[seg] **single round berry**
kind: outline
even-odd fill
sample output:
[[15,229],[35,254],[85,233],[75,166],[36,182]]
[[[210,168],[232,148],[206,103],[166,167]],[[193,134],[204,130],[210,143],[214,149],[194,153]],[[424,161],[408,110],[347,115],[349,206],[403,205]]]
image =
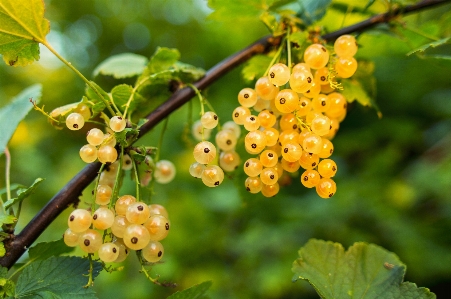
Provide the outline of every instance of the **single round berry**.
[[222,130],[217,133],[215,137],[215,141],[219,149],[223,151],[227,151],[234,150],[236,146],[237,140],[236,136],[233,131],[227,130]]
[[290,113],[294,111],[298,106],[299,102],[299,98],[298,94],[294,91],[290,89],[285,89],[280,91],[277,95],[275,99],[275,105],[277,109],[278,110],[283,113]]
[[240,137],[241,133],[241,129],[239,125],[238,125],[233,121],[227,121],[222,125],[222,129],[224,130],[228,130],[233,132],[237,139]]
[[267,142],[266,140],[266,136],[263,132],[256,130],[258,131],[253,131],[248,133],[245,138],[245,148],[248,153],[253,154],[257,154],[261,152],[265,147]]
[[329,60],[329,53],[328,51],[323,45],[319,44],[313,44],[308,47],[307,48],[304,53],[304,60],[307,65],[313,69],[318,69],[326,66]]
[[125,245],[123,241],[123,239],[118,239],[113,242],[119,249],[119,254],[117,258],[114,262],[118,263],[122,262],[126,259],[130,252],[130,251]]
[[329,133],[331,125],[331,121],[330,120],[327,116],[321,115],[314,118],[311,123],[311,131],[319,136],[323,136]]
[[300,176],[300,180],[303,185],[308,188],[312,188],[318,185],[319,182],[321,177],[317,171],[312,169],[308,169]]
[[272,185],[278,182],[276,181],[279,179],[277,171],[274,168],[270,167],[268,168],[264,168],[261,173],[260,176],[261,182],[266,185]]
[[198,141],[201,141],[205,139],[205,140],[210,138],[211,134],[211,130],[209,129],[204,128],[201,122],[201,120],[197,120],[192,126],[191,131],[193,138]]
[[92,217],[93,220],[92,223],[95,229],[103,230],[107,229],[111,227],[114,221],[114,214],[110,209],[103,207],[101,207],[95,211]]
[[334,46],[334,50],[338,57],[353,57],[356,53],[358,49],[357,43],[354,36],[350,35],[342,35],[335,41]]
[[245,181],[245,187],[247,191],[253,194],[259,193],[261,190],[263,185],[260,178],[258,177],[248,177]]
[[71,130],[77,130],[81,129],[84,125],[85,121],[84,117],[81,114],[73,112],[75,113],[73,113],[69,114],[66,119],[66,126]]
[[234,151],[222,151],[220,154],[219,161],[219,165],[224,171],[229,172],[233,171],[237,168],[240,163],[240,157],[238,153]]
[[98,250],[99,259],[106,263],[111,262],[113,262],[118,258],[119,254],[119,248],[116,244],[112,243],[103,243]]
[[297,171],[300,167],[300,165],[298,161],[290,162],[282,158],[281,163],[282,169],[290,173],[293,173]]
[[63,235],[63,239],[65,244],[70,247],[74,247],[78,245],[79,235],[79,233],[77,233],[73,232],[69,227],[64,233]]
[[100,146],[97,152],[98,160],[102,163],[112,163],[116,161],[118,156],[117,152],[115,148],[109,145],[103,145],[101,146]]
[[91,163],[97,160],[98,152],[97,148],[94,146],[90,144],[87,144],[82,147],[81,148],[79,152],[80,157],[84,163]]
[[265,134],[267,142],[266,145],[268,147],[276,145],[279,137],[279,132],[277,129],[273,128],[268,128],[263,131],[264,135]]
[[297,130],[290,129],[288,130],[282,131],[279,136],[279,145],[282,146],[282,150],[283,150],[283,146],[287,143],[298,143],[297,141],[299,138],[299,134]]
[[271,185],[267,185],[263,184],[261,192],[263,196],[268,197],[272,197],[274,196],[279,192],[280,188],[279,184],[276,182],[275,184]]
[[309,90],[312,86],[314,76],[308,71],[302,70],[300,71],[292,72],[291,76],[290,77],[290,86],[292,90],[298,93],[304,93]]
[[329,178],[334,177],[337,171],[337,166],[335,162],[333,160],[329,159],[325,159],[321,161],[318,166],[318,171],[321,176],[325,178]]
[[292,130],[294,130],[298,129],[299,125],[298,121],[294,113],[287,113],[282,116],[279,121],[279,126],[281,131]]
[[262,110],[269,109],[270,107],[270,101],[268,101],[264,100],[259,97],[256,103],[252,108],[255,112],[261,112]]
[[215,128],[218,124],[219,119],[215,112],[211,112],[213,111],[209,111],[205,113],[202,115],[201,120],[202,126],[207,129],[211,129]]
[[150,215],[161,215],[165,217],[166,219],[170,219],[168,217],[168,213],[164,206],[157,204],[151,204],[150,206],[149,204]]
[[292,69],[292,73],[296,72],[303,71],[311,72],[311,70],[309,66],[305,63],[299,63],[295,65],[294,65]]
[[289,81],[290,77],[290,71],[287,65],[281,63],[277,63],[272,66],[269,70],[269,80],[272,84],[276,86],[280,86],[284,85]]
[[142,202],[136,202],[129,205],[128,204],[127,210],[125,215],[128,222],[132,223],[133,224],[143,224],[148,219],[150,215],[150,211],[148,205]]
[[322,67],[324,68],[318,68],[320,69],[316,70],[315,75],[314,77],[316,82],[317,82],[321,85],[324,85],[329,84],[329,69],[326,67]]
[[110,119],[109,124],[110,128],[115,132],[121,132],[125,129],[126,125],[126,121],[123,117],[119,116],[114,116]]
[[80,234],[78,242],[79,247],[85,252],[90,253],[96,253],[102,244],[102,235],[98,232],[94,230],[90,229],[89,229],[84,232],[84,233]]
[[295,162],[299,160],[302,154],[302,147],[296,142],[291,141],[284,144],[283,143],[282,150],[282,156],[286,161],[291,162]]
[[276,152],[272,150],[264,150],[260,155],[260,160],[263,166],[266,167],[274,167],[278,162],[278,156]]
[[174,178],[176,174],[176,170],[175,166],[171,161],[167,160],[161,160],[156,163],[155,168],[154,177],[156,181],[157,182],[161,184],[166,184],[172,181]]
[[216,147],[210,142],[206,141],[202,141],[196,145],[193,151],[193,155],[195,160],[200,163],[203,164],[207,164],[214,160],[216,156]]
[[273,127],[276,122],[276,118],[275,115],[268,110],[263,110],[258,114],[258,118],[260,122],[260,125],[265,128],[269,128]]
[[279,91],[278,87],[272,84],[268,76],[266,76],[258,79],[255,85],[255,90],[258,96],[264,100],[268,101],[274,99],[274,98]]
[[81,104],[78,104],[74,111],[74,112],[78,113],[82,115],[85,121],[89,120],[91,118],[92,114],[89,106],[83,103],[79,103]]
[[338,58],[335,65],[335,69],[336,71],[338,76],[342,78],[348,78],[352,76],[356,72],[358,64],[355,58],[351,57],[341,57],[339,58]]
[[150,241],[148,245],[142,249],[141,253],[144,259],[149,262],[151,263],[155,263],[161,260],[164,254],[164,250],[163,246],[160,242],[156,241]]
[[211,165],[206,167],[202,173],[201,179],[204,184],[209,187],[215,187],[219,186],[222,182],[224,178],[224,173],[222,169],[219,166],[215,165]]
[[312,106],[314,111],[320,113],[327,111],[330,107],[330,103],[329,97],[323,94],[319,94],[318,96],[312,99]]
[[149,232],[143,225],[139,224],[129,224],[131,225],[127,226],[124,232],[124,236],[123,240],[125,245],[129,248],[133,250],[140,250],[144,248],[149,242],[150,240],[150,236]]
[[235,109],[232,114],[232,118],[235,123],[239,125],[243,125],[246,118],[248,116],[252,113],[250,111],[247,107],[241,106],[240,106],[236,108]]
[[130,225],[131,223],[127,220],[125,216],[117,215],[114,219],[113,223],[111,227],[111,232],[118,238],[123,238],[126,227]]
[[318,166],[319,160],[319,156],[316,154],[312,154],[305,151],[304,151],[301,156],[299,160],[299,162],[300,166],[304,169],[312,169]]
[[328,117],[333,118],[339,118],[346,114],[347,108],[347,102],[345,98],[342,94],[335,92],[333,92],[327,96],[330,103],[330,105],[329,109],[325,112]]
[[120,197],[119,197],[115,204],[115,208],[116,214],[117,215],[125,216],[129,205],[134,203],[137,201],[135,197],[131,195],[124,195]]
[[321,178],[316,186],[316,191],[319,196],[323,198],[329,198],[333,196],[336,192],[336,184],[332,179],[328,178]]
[[322,159],[328,158],[331,156],[334,150],[334,147],[331,141],[325,138],[322,138],[322,148],[320,152],[321,153],[318,153],[319,158],[324,158]]
[[71,230],[73,232],[78,233],[86,231],[91,225],[92,221],[91,213],[89,211],[82,209],[76,209],[69,215],[68,222],[68,226]]
[[101,144],[103,142],[104,138],[104,134],[100,129],[94,128],[90,130],[89,130],[87,134],[87,140],[90,145],[97,146]]
[[250,88],[245,88],[241,90],[238,95],[238,102],[239,102],[241,106],[249,108],[254,106],[256,104],[257,100],[257,94],[254,89]]
[[245,129],[248,131],[254,131],[259,129],[260,125],[260,121],[258,117],[253,115],[249,115],[251,116],[247,116],[243,124]]
[[106,185],[99,184],[97,188],[96,197],[95,203],[99,205],[106,205],[110,202],[112,195],[112,189],[110,186]]
[[304,139],[302,145],[303,148],[306,152],[314,154],[318,154],[321,151],[322,147],[322,138],[319,136],[313,133],[309,133]]
[[162,239],[166,238],[169,232],[170,226],[169,222],[167,218],[161,215],[153,215],[148,218],[148,220],[142,225],[149,231],[150,239],[150,240],[157,241],[164,240]]
[[202,173],[205,168],[205,165],[198,162],[193,162],[195,163],[192,163],[189,169],[189,173],[194,177],[197,178],[201,178]]
[[263,169],[263,166],[260,160],[255,158],[249,158],[244,164],[244,172],[250,177],[256,177],[260,174]]

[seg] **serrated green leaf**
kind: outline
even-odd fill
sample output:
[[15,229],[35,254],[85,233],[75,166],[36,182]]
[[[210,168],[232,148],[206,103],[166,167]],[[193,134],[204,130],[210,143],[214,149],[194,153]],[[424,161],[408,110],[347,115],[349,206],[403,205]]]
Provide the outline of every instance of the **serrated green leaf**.
[[180,57],[180,53],[177,49],[173,49],[162,47],[158,47],[156,51],[152,56],[147,66],[145,71],[148,75],[164,71],[168,69],[172,66],[178,61]]
[[292,270],[295,274],[293,280],[303,279],[308,281],[315,289],[322,298],[333,299],[350,298],[362,298],[369,299],[376,298],[411,299],[432,299],[436,296],[424,288],[418,288],[412,283],[402,283],[406,268],[396,255],[376,245],[363,243],[356,243],[345,252],[342,244],[312,239],[303,247],[299,251],[299,257],[293,264]]
[[272,58],[268,56],[264,55],[255,55],[255,56],[248,60],[243,69],[242,70],[242,75],[243,79],[249,82],[263,76],[265,71],[268,67],[271,62]]
[[37,187],[44,179],[40,178],[37,178],[30,187],[29,187],[25,189],[20,189],[17,191],[17,195],[19,195],[15,198],[13,198],[5,202],[4,205],[5,209],[7,209],[11,207],[14,204],[22,201],[28,197],[34,192]]
[[451,56],[447,55],[440,55],[436,54],[438,55],[425,55],[422,57],[426,58],[437,59],[447,60],[451,60]]
[[17,220],[17,218],[12,215],[0,215],[0,226],[2,226],[4,224],[12,224],[16,222]]
[[32,103],[30,103],[30,99],[32,99],[38,103],[42,94],[42,85],[36,84],[27,88],[15,97],[12,100],[9,104],[5,106],[0,109],[0,155],[3,153],[9,141],[16,129],[19,123],[28,113],[33,107]]
[[205,70],[201,68],[188,64],[178,61],[174,64],[174,68],[177,72],[176,71],[176,76],[181,82],[188,83],[196,81],[203,77],[205,74]]
[[347,101],[351,103],[352,102],[356,100],[362,105],[365,106],[371,106],[371,99],[366,91],[363,87],[360,82],[354,79],[349,79],[341,81],[343,89],[341,92],[345,97]]
[[[125,107],[129,100],[133,92],[133,88],[129,85],[125,84],[121,84],[114,87],[111,91],[111,95],[113,100],[116,105],[121,111],[125,111]],[[131,106],[134,101],[133,99],[130,104]],[[133,105],[136,106],[136,103]]]
[[180,291],[177,292],[166,298],[168,299],[201,299],[208,298],[205,294],[207,290],[211,287],[212,283],[211,281],[206,281],[199,284],[193,286],[187,289]]
[[409,56],[415,53],[420,52],[424,52],[428,49],[430,48],[434,48],[445,44],[449,42],[451,39],[451,37],[447,37],[437,41],[431,42],[423,45],[407,53],[406,55]]
[[105,101],[110,103],[110,98],[108,94],[99,86],[94,82],[90,81],[93,86],[97,89],[102,96],[104,100],[101,99],[93,89],[88,86],[86,86],[85,93],[87,98],[86,100],[84,96],[82,101],[86,101],[90,103],[90,106],[92,111],[92,115],[94,116],[101,112],[106,108]]
[[[51,257],[45,260],[39,260],[32,263],[24,269],[18,279],[15,294],[15,298],[57,298],[61,299],[88,298],[97,298],[93,289],[82,287],[88,283],[87,275],[90,267],[89,260],[78,257]],[[97,277],[102,268],[101,263],[93,261],[93,278]]]
[[127,78],[137,76],[141,74],[144,70],[149,60],[144,56],[132,53],[124,53],[115,55],[108,58],[102,62],[97,66],[93,72],[94,77],[100,74],[103,75],[111,76],[117,79]]
[[[0,257],[2,257],[6,254],[6,250],[4,246],[4,243],[2,242],[0,242]],[[1,274],[0,277],[2,277]]]
[[8,273],[8,269],[3,267],[0,267],[0,297],[3,298],[6,296],[13,296],[14,294],[15,285],[14,282],[9,279],[6,278]]
[[[15,183],[10,185],[10,190],[11,192],[19,188],[25,188],[27,187],[21,184],[17,184]],[[6,188],[2,188],[1,190],[0,188],[0,196],[1,196],[7,192]]]
[[46,36],[50,30],[50,24],[44,17],[44,2],[41,0],[0,0],[0,51],[6,64],[17,66],[25,66],[39,59],[39,42],[44,42]]
[[276,16],[276,14],[269,12],[264,12],[260,15],[260,19],[273,34],[274,35],[278,35],[280,31],[280,28],[278,20]]
[[307,25],[310,25],[319,20],[324,16],[331,2],[331,0],[298,0],[299,5],[301,6],[301,10],[299,16]]
[[65,244],[63,239],[50,242],[42,242],[37,244],[29,249],[29,256],[30,260],[43,260],[53,256],[59,256],[66,253],[72,252],[74,249],[73,247],[69,247]]
[[302,46],[305,41],[307,40],[308,36],[308,32],[306,31],[297,31],[299,32],[295,32],[290,35],[289,39],[291,42],[292,43],[296,44],[300,46]]

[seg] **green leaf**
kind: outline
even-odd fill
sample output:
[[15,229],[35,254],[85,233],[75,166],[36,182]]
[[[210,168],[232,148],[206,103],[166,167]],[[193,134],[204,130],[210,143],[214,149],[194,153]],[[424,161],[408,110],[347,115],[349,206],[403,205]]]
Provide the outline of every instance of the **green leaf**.
[[199,284],[193,286],[187,289],[180,291],[177,292],[166,298],[169,299],[197,299],[208,298],[205,294],[207,290],[211,287],[212,283],[211,281],[206,281]]
[[[26,186],[19,184],[11,184],[10,187],[10,191],[13,191],[19,188],[26,188]],[[0,188],[0,196],[1,196],[7,192],[6,188],[2,188],[1,190]]]
[[14,282],[6,278],[7,277],[8,269],[3,267],[0,267],[0,297],[3,298],[6,296],[13,296],[15,287]]
[[396,255],[378,246],[372,244],[356,243],[345,252],[342,244],[312,239],[303,247],[299,251],[299,257],[293,264],[292,270],[295,274],[293,280],[303,279],[308,281],[315,289],[321,298],[333,299],[350,298],[363,298],[368,299],[377,298],[412,299],[431,299],[437,297],[426,288],[417,288],[414,283],[402,282],[406,268]]
[[255,56],[248,60],[248,62],[247,62],[242,70],[242,75],[243,79],[249,82],[263,76],[265,71],[268,67],[271,62],[272,58],[268,56],[264,55],[255,55]]
[[181,82],[188,83],[196,81],[203,77],[205,74],[205,70],[201,68],[196,67],[192,65],[177,61],[174,66],[175,73],[175,77],[181,81]]
[[180,53],[177,49],[173,49],[162,47],[158,47],[155,53],[151,57],[146,69],[147,75],[148,75],[164,71],[168,69],[172,66],[178,61],[180,57]]
[[12,100],[9,104],[5,106],[0,109],[0,154],[2,154],[6,148],[7,144],[15,131],[19,123],[28,113],[33,107],[32,103],[30,103],[30,99],[38,103],[42,94],[42,85],[36,84],[29,87],[24,90],[14,98]]
[[[4,243],[2,242],[0,242],[0,257],[2,257],[6,254],[6,250],[4,246]],[[0,276],[1,278],[1,274]]]
[[325,14],[331,2],[331,0],[298,0],[298,2],[301,7],[301,11],[299,17],[308,25],[312,24],[317,21],[321,19]]
[[106,108],[105,101],[110,103],[110,98],[108,94],[99,86],[94,82],[90,81],[93,86],[97,89],[102,96],[104,100],[101,99],[93,89],[88,86],[86,86],[85,92],[87,99],[83,96],[83,101],[90,103],[93,117],[94,116],[101,112]]
[[39,42],[43,42],[50,29],[50,24],[44,17],[44,2],[41,0],[0,0],[0,51],[6,64],[17,66],[25,66],[39,59]]
[[[88,298],[97,298],[93,289],[82,287],[88,283],[87,275],[90,267],[89,260],[78,257],[50,257],[49,259],[36,261],[32,263],[24,269],[22,274],[18,278],[15,294],[15,298],[57,298],[61,299]],[[100,262],[93,262],[93,278],[97,276],[102,268]]]
[[219,21],[233,21],[258,18],[269,6],[273,5],[276,1],[252,0],[208,0],[208,6],[214,10],[209,16],[209,18]]
[[112,76],[117,79],[133,77],[142,74],[149,60],[144,56],[136,54],[130,53],[123,53],[121,54],[115,55],[108,58],[102,62],[97,66],[93,72],[93,76],[101,75],[105,75]]
[[360,82],[354,79],[348,79],[342,81],[343,90],[341,92],[350,103],[356,100],[362,105],[365,106],[371,106],[371,99],[364,88],[363,87]]
[[[133,89],[130,85],[125,84],[121,84],[114,87],[111,91],[111,95],[113,100],[116,105],[121,111],[125,111],[125,106],[127,103],[131,95],[132,95]],[[135,101],[133,100],[132,99],[131,104]]]
[[292,43],[296,44],[300,46],[302,46],[307,39],[308,37],[308,32],[306,31],[297,31],[299,32],[295,32],[290,35],[289,39],[291,42]]
[[428,43],[409,52],[405,55],[409,56],[417,52],[423,52],[430,48],[434,48],[445,44],[449,42],[451,39],[451,37],[445,37],[447,38],[440,39],[440,40],[429,43]]
[[12,224],[16,222],[17,220],[17,218],[12,215],[0,215],[0,226],[2,226],[4,224]]
[[45,242],[39,243],[29,249],[29,256],[30,260],[42,260],[47,259],[53,256],[59,256],[66,253],[72,252],[76,248],[69,247],[65,244],[63,239],[50,242]]
[[7,201],[4,204],[5,209],[9,208],[14,204],[22,201],[28,197],[34,192],[37,187],[44,179],[40,178],[37,178],[31,186],[25,189],[22,188],[17,191],[18,196]]

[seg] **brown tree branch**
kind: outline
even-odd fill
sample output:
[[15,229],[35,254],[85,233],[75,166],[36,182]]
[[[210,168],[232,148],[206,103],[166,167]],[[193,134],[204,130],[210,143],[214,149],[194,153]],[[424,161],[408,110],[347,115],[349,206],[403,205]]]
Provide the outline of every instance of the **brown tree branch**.
[[[88,165],[69,181],[15,237],[4,242],[7,252],[5,256],[0,259],[0,265],[10,269],[20,257],[53,221],[58,215],[72,204],[77,201],[82,192],[96,177],[101,164],[97,162]],[[277,45],[280,41],[270,36],[267,36],[259,40],[248,47],[225,59],[209,70],[204,77],[194,84],[200,90],[204,89],[213,83],[232,69],[244,62],[254,55],[267,52],[272,46]],[[324,35],[322,38],[328,41],[333,41],[341,35],[350,33],[363,31],[378,24],[388,22],[397,16],[417,11],[435,6],[439,4],[451,3],[451,0],[425,0],[416,4],[396,9],[386,13],[377,15],[354,25]],[[190,100],[196,93],[190,88],[184,88],[177,91],[165,102],[157,108],[147,117],[148,121],[140,128],[140,137],[144,135],[175,110]]]

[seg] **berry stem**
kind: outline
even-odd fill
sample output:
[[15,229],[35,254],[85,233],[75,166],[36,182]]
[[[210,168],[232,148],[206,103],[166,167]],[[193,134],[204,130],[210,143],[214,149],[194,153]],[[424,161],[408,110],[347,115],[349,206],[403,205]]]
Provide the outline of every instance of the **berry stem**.
[[98,173],[95,184],[94,191],[94,195],[93,193],[94,199],[94,203],[96,200],[97,190],[98,188],[101,174],[105,166],[105,164],[102,164],[98,172]]
[[291,50],[290,33],[290,26],[289,28],[288,26],[286,39],[287,43],[287,49],[288,63],[288,67],[291,75],[292,63]]
[[[198,97],[199,101],[200,101],[201,111],[200,113],[201,117],[205,114],[204,104],[204,100],[201,93],[197,87],[192,84],[187,84],[187,86],[193,89]],[[204,128],[202,125],[202,141],[204,141]]]
[[264,76],[267,76],[271,67],[272,67],[279,58],[283,49],[284,45],[285,38],[284,38],[281,43],[276,53],[270,63],[264,74]]
[[[123,184],[122,183],[123,176],[122,175],[122,161],[124,153],[123,147],[121,145],[121,152],[119,160],[118,167],[116,175],[115,182],[112,193],[112,199],[114,199],[118,197],[119,189],[119,185]],[[110,204],[112,200],[111,199]]]
[[[94,87],[88,79],[69,62],[64,58],[46,41],[41,41],[42,44],[46,47],[59,59],[65,64],[73,71],[91,88],[99,97],[104,103],[112,115],[117,115],[111,107],[109,102],[105,100],[98,90]],[[113,104],[116,109],[118,113],[119,111],[113,102]]]
[[83,287],[87,288],[91,286],[93,286],[93,275],[92,277],[93,269],[93,265],[92,254],[90,253],[89,252],[88,257],[90,265],[90,267],[88,271],[88,283]]
[[139,178],[137,166],[136,162],[133,158],[132,160],[133,170],[135,178],[136,196],[137,199],[140,200],[140,187],[141,183]]

